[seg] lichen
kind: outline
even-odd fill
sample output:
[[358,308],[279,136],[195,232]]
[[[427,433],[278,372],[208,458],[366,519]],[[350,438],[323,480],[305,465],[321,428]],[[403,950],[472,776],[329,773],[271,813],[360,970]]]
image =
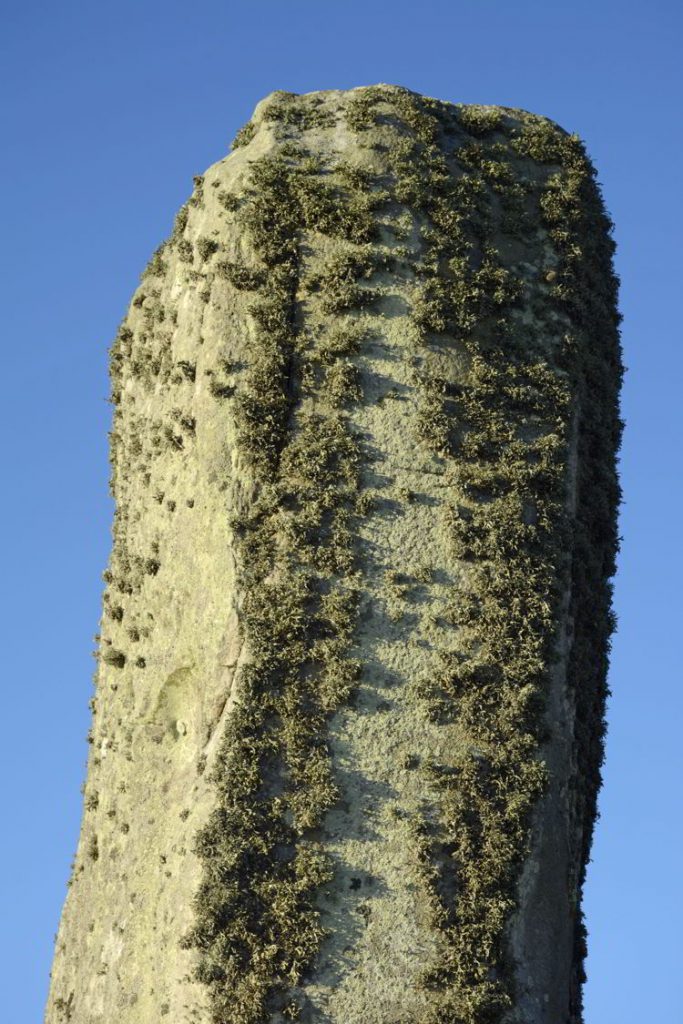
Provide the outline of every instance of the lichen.
[[[385,120],[396,123],[396,145],[392,147],[395,199],[427,219],[422,275],[415,289],[412,316],[422,352],[444,334],[454,340],[461,368],[455,383],[423,370],[416,378],[424,396],[417,424],[420,438],[437,456],[458,461],[459,494],[446,510],[453,551],[466,568],[467,587],[459,589],[449,620],[460,630],[458,653],[443,652],[441,672],[413,683],[414,696],[433,720],[453,725],[469,746],[446,763],[425,765],[425,781],[437,796],[439,824],[414,820],[415,858],[443,949],[423,978],[432,998],[428,1020],[482,1024],[502,1020],[515,1005],[515,979],[507,932],[518,903],[518,877],[528,849],[533,812],[547,785],[542,746],[547,736],[545,703],[557,650],[561,597],[570,580],[575,631],[568,675],[577,705],[576,823],[583,840],[578,860],[585,866],[595,812],[604,727],[606,653],[611,625],[609,578],[614,569],[617,488],[614,467],[620,429],[617,411],[620,368],[609,228],[591,167],[579,142],[543,119],[529,116],[510,146],[482,142],[454,148],[453,159],[433,146],[441,127],[435,104],[396,88],[366,90],[351,102],[347,122],[357,132],[373,126],[379,103]],[[548,178],[537,203],[558,255],[549,295],[574,330],[553,350],[520,331],[514,313],[528,286],[503,266],[493,245],[493,194],[502,198],[503,230],[517,227],[530,186],[514,162],[522,157],[562,167]],[[502,126],[501,114],[458,108],[457,123],[481,138]],[[578,924],[571,1020],[580,1021],[579,985],[585,944]],[[574,518],[569,511],[569,449],[578,443],[578,509]]]
[[[331,878],[331,863],[314,834],[337,797],[326,740],[327,717],[352,695],[361,667],[348,653],[356,616],[353,519],[363,511],[359,490],[362,445],[349,426],[342,406],[358,397],[346,360],[362,341],[363,333],[352,328],[313,338],[300,334],[297,307],[300,285],[310,291],[321,284],[302,280],[302,235],[305,230],[364,240],[344,268],[345,309],[358,301],[353,277],[374,265],[365,244],[367,203],[318,178],[318,165],[289,163],[275,155],[254,161],[239,220],[258,263],[252,267],[221,262],[219,272],[229,285],[255,293],[248,310],[255,330],[251,362],[235,390],[233,403],[238,450],[261,489],[251,506],[232,520],[239,566],[238,583],[244,597],[240,626],[250,657],[239,676],[237,702],[209,777],[217,794],[216,808],[196,836],[195,849],[205,869],[195,900],[195,922],[182,944],[198,949],[197,978],[210,988],[212,1020],[226,1024],[257,1024],[278,1008],[291,1016],[297,1003],[291,993],[325,937],[314,902],[317,891]],[[331,188],[347,204],[343,220],[331,208]],[[307,407],[314,394],[328,406],[324,414]],[[322,310],[328,293],[323,289],[315,300]]]
[[232,150],[243,147],[249,144],[255,136],[257,129],[256,125],[250,120],[243,125],[236,134],[233,140],[231,147]]

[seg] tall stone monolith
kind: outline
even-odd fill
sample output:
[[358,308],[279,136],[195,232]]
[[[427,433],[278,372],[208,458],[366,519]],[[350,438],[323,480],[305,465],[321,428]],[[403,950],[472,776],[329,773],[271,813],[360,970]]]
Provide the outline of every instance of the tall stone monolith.
[[385,85],[263,99],[225,157],[196,179],[194,191],[144,273],[111,349],[113,544],[104,593],[82,830],[57,940],[47,1024],[283,1024],[287,1021],[355,1024],[578,1024],[586,937],[579,904],[600,786],[611,594],[617,538],[620,354],[610,224],[583,144],[543,117],[504,107],[454,105]]

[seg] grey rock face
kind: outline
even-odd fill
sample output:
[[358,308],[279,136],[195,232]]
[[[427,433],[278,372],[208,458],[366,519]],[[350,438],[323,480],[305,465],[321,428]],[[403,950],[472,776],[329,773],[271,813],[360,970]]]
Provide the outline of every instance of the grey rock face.
[[619,346],[610,226],[582,144],[545,119],[507,108],[453,106],[392,85],[263,99],[228,155],[204,174],[146,270],[111,350],[113,546],[106,583],[82,830],[56,945],[46,1024],[333,1022],[338,1024],[575,1023],[580,1020],[584,933],[579,901],[600,779],[612,572],[616,548]]

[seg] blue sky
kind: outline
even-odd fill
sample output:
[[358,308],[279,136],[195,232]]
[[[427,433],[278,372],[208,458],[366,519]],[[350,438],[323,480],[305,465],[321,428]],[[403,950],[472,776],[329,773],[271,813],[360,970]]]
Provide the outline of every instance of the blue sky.
[[170,230],[175,212],[191,191],[193,176],[221,157],[259,99],[276,88],[297,92],[389,82],[454,102],[500,103],[545,114],[585,139],[616,225],[625,357],[622,548],[616,591],[619,630],[614,640],[607,765],[586,898],[590,942],[586,1024],[625,1024],[683,1019],[679,984],[681,954],[681,684],[680,659],[682,562],[680,540],[683,351],[681,326],[681,77],[676,68],[683,20],[674,2],[534,2],[362,0],[179,3],[175,0],[33,3],[5,7],[0,44],[3,238],[0,246],[4,389],[0,410],[5,489],[0,508],[3,561],[0,583],[4,712],[0,772],[5,838],[0,847],[2,1018],[9,1024],[29,1024],[42,1018],[53,944],[80,822],[94,647],[113,508],[108,493],[107,431],[109,426],[107,349],[149,256]]

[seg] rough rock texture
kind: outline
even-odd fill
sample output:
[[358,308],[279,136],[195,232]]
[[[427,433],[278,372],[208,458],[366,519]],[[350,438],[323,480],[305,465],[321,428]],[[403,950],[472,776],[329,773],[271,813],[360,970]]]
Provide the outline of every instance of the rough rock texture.
[[543,118],[508,108],[454,106],[390,86],[264,98],[226,156],[203,175],[144,274],[111,350],[113,545],[104,598],[82,831],[57,940],[47,1024],[330,1022],[337,1024],[577,1023],[585,941],[579,902],[600,780],[612,574],[616,548],[619,346],[610,226],[582,143]]

